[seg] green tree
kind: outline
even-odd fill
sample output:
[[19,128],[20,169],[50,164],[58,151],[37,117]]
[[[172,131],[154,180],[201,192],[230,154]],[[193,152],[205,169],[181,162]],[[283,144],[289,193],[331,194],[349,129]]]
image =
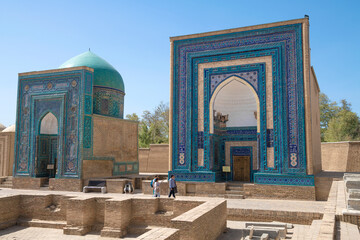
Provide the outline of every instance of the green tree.
[[168,143],[169,133],[169,106],[162,102],[154,109],[153,113],[147,110],[143,111],[140,122],[138,117],[135,113],[126,115],[127,119],[139,121],[139,147],[146,148],[151,144],[155,144]]
[[139,147],[142,148],[148,148],[151,142],[151,134],[149,129],[145,124],[141,123],[140,122],[139,131]]
[[134,121],[138,121],[139,123],[140,120],[137,114],[135,113],[131,114],[127,114],[126,116],[126,119]]
[[349,109],[351,108],[342,108],[344,109],[340,111],[337,116],[330,120],[329,125],[328,123],[328,128],[324,135],[325,139],[325,141],[329,142],[346,141],[351,141],[360,140],[360,120],[356,113],[352,112]]
[[325,132],[327,131],[330,120],[337,116],[340,110],[335,101],[331,101],[327,95],[323,93],[320,93],[319,99],[320,107],[320,119],[321,141],[325,141]]

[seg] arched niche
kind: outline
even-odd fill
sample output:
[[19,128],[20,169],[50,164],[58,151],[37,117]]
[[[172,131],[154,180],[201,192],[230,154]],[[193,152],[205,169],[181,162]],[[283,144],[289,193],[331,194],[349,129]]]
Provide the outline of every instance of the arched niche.
[[58,121],[56,117],[50,112],[49,112],[42,118],[40,126],[40,134],[53,134],[57,135],[58,133]]
[[259,100],[256,92],[251,85],[244,80],[235,76],[233,76],[221,83],[215,90],[211,98],[210,103],[210,115],[210,133],[214,133],[214,112],[218,112],[224,115],[228,115],[228,120],[226,124],[227,127],[242,127],[257,126],[258,133],[260,129],[260,117],[259,112],[260,108],[259,104]]

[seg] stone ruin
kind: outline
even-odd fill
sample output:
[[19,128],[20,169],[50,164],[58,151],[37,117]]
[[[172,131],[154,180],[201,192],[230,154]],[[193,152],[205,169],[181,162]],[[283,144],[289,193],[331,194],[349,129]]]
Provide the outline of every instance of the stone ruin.
[[245,223],[245,228],[241,230],[242,237],[241,240],[278,240],[285,239],[288,232],[287,230],[293,228],[293,225],[291,224],[276,222],[249,222]]

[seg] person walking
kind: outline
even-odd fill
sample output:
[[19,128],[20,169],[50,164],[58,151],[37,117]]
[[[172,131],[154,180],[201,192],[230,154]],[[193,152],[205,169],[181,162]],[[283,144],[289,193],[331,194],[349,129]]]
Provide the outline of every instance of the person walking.
[[170,198],[172,194],[175,199],[175,193],[177,193],[177,188],[175,178],[174,174],[173,176],[172,174],[169,180],[169,184],[170,192],[168,197]]
[[153,178],[150,184],[151,188],[153,188],[153,195],[155,198],[154,184],[156,179],[160,178],[159,177],[158,175],[155,175],[154,180]]
[[154,197],[160,197],[160,185],[159,178],[156,178],[154,184],[153,183],[154,189]]

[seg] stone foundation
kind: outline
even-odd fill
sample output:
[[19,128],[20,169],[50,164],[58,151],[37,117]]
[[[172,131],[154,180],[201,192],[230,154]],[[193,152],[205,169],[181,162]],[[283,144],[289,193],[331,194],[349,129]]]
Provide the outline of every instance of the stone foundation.
[[[302,200],[316,200],[315,193],[315,187],[299,186],[270,185],[258,184],[250,184],[243,184],[243,190],[246,198],[274,199]],[[223,182],[223,183],[194,182],[177,182],[178,195],[185,196],[194,196],[217,197],[225,197],[227,193],[226,187],[228,183]],[[153,190],[150,185],[151,180],[142,180],[142,192],[145,194],[153,194]],[[169,193],[168,181],[161,181],[160,195],[168,195]]]
[[315,186],[294,186],[274,185],[252,184],[244,184],[244,190],[246,198],[274,199],[300,200],[308,200],[315,201],[316,199],[315,190]]
[[12,181],[13,181],[13,188],[16,189],[39,189],[43,184],[46,180],[48,178],[39,178],[21,177],[14,177]]
[[81,179],[62,179],[50,178],[49,181],[49,189],[59,191],[68,191],[81,192],[83,187],[83,180]]
[[226,200],[216,199],[210,199],[201,201],[197,200],[186,200],[162,198],[144,197],[138,198],[130,195],[127,197],[113,199],[104,197],[84,196],[77,197],[48,194],[39,194],[35,195],[21,195],[0,197],[0,230],[19,223],[23,226],[31,226],[57,228],[62,228],[64,234],[75,235],[84,235],[91,231],[100,231],[102,237],[125,237],[131,228],[136,228],[145,224],[153,226],[143,231],[137,239],[205,239],[216,239],[226,229],[227,207]]

